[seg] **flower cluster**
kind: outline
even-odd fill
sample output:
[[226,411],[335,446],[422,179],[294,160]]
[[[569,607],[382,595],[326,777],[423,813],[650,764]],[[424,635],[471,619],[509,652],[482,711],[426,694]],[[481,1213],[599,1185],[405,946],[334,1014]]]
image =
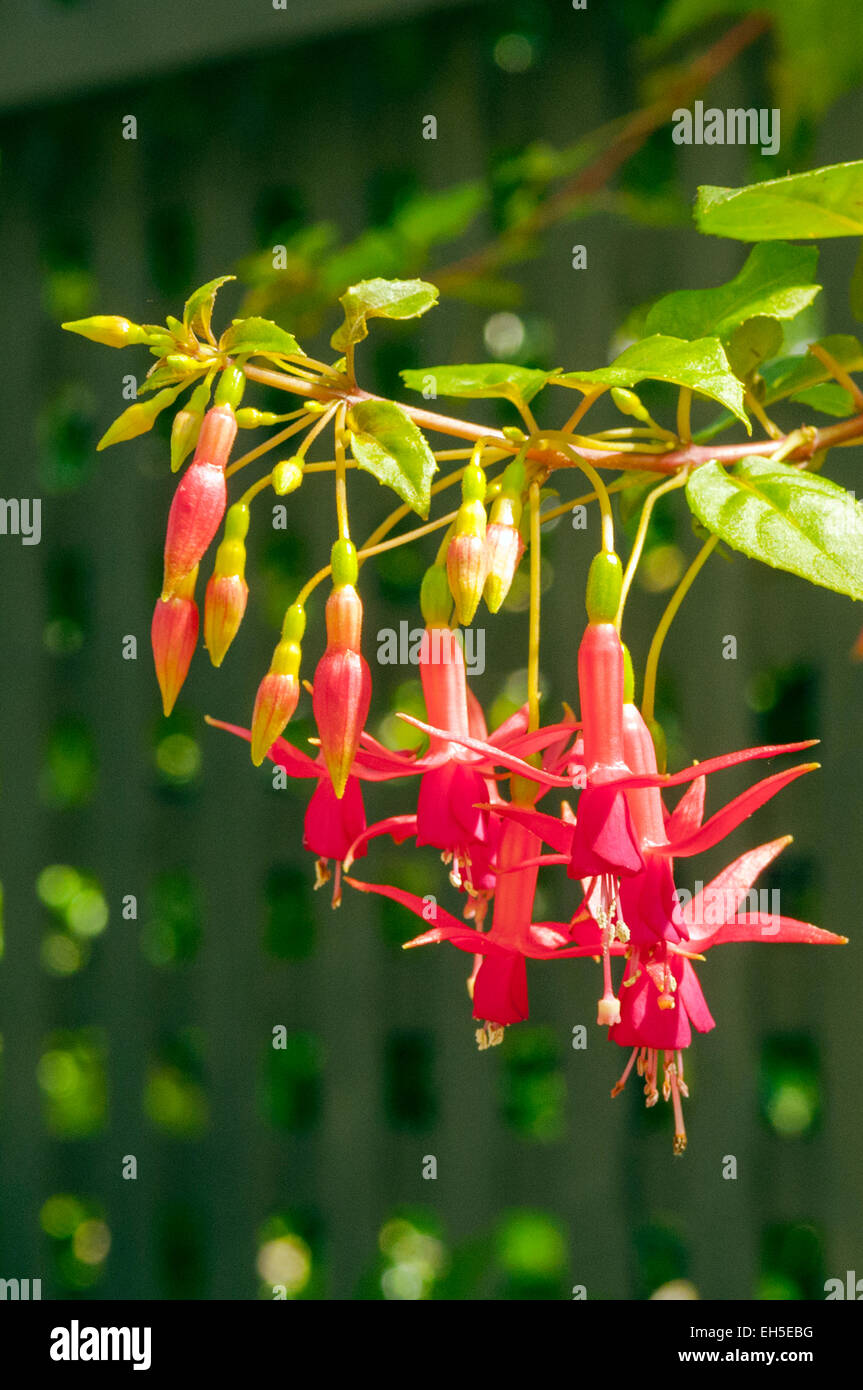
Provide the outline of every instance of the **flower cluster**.
[[[467,984],[481,1049],[501,1041],[506,1028],[528,1017],[528,961],[585,959],[599,964],[597,1023],[628,1056],[615,1095],[636,1067],[649,1107],[662,1096],[673,1104],[675,1153],[685,1149],[683,1057],[693,1033],[714,1027],[697,971],[712,946],[737,942],[838,944],[846,938],[764,909],[754,882],[788,843],[788,836],[758,845],[735,859],[693,897],[675,883],[675,863],[714,848],[779,791],[817,766],[809,761],[770,772],[704,819],[706,783],[728,768],[803,752],[808,742],[748,748],[668,773],[662,731],[653,716],[658,654],[677,608],[723,533],[720,517],[672,595],[647,654],[641,710],[635,705],[633,668],[621,636],[626,601],[659,497],[718,467],[690,450],[690,387],[680,387],[676,433],[656,423],[631,389],[611,389],[613,403],[642,423],[585,437],[574,431],[608,384],[499,364],[460,367],[447,377],[453,395],[501,394],[518,408],[524,427],[490,431],[371,396],[357,387],[353,357],[372,317],[416,318],[435,303],[437,290],[421,281],[364,281],[341,296],[346,320],[331,341],[340,358],[331,365],[306,356],[290,333],[264,319],[236,319],[217,342],[210,320],[221,277],[198,290],[166,328],[102,316],[66,326],[107,345],[147,344],[158,361],[143,388],[154,395],[129,407],[105,433],[99,447],[141,434],[190,385],[191,395],[172,423],[171,470],[185,468],[171,504],[165,541],[163,586],[152,620],[152,648],[166,715],[174,707],[198,641],[197,581],[200,564],[223,527],[205,594],[204,641],[214,666],[223,662],[247,610],[246,543],[253,500],[266,489],[284,499],[316,472],[334,481],[336,535],[327,565],[308,580],[286,611],[269,667],[259,680],[249,727],[209,721],[249,741],[254,765],[268,758],[292,778],[312,781],[302,842],[315,859],[318,885],[331,881],[334,907],[341,903],[344,887],[392,899],[420,918],[424,928],[407,947],[447,942],[473,958]],[[423,754],[385,748],[367,729],[373,682],[364,654],[360,567],[379,551],[419,541],[438,529],[444,533],[420,588],[423,634],[418,653],[426,719],[400,715],[429,741]],[[578,717],[565,704],[560,722],[542,722],[539,682],[542,526],[575,504],[543,511],[543,484],[556,467],[584,472],[601,515],[601,546],[586,577],[587,625],[570,635]],[[524,557],[529,558],[528,700],[493,732],[468,684],[460,628],[502,608]],[[461,912],[353,872],[359,859],[373,865],[381,838],[410,850],[433,847],[445,863]],[[359,549],[350,538],[347,470],[364,469],[402,500]],[[641,513],[625,572],[616,553],[611,491],[591,461],[624,470],[614,489],[641,492]],[[529,403],[538,388],[554,384],[584,395],[561,430],[539,431]],[[327,579],[326,644],[309,681],[301,679],[307,602]],[[300,432],[303,440],[228,506],[228,478]],[[309,398],[285,416],[240,406],[247,380]],[[385,781],[404,788],[404,808],[382,820],[367,820],[363,784]],[[556,873],[569,898],[564,921],[536,921],[538,883]],[[308,753],[284,737],[305,686],[318,733]],[[801,469],[761,457],[742,461],[769,474],[774,488],[800,487]],[[229,463],[237,431],[282,426],[268,441]],[[434,497],[460,484],[461,498],[452,511],[428,520]],[[432,451],[419,425],[470,446]],[[331,430],[333,458],[309,462],[309,448]],[[820,567],[818,581],[859,594],[857,588]],[[841,505],[821,478],[817,495],[824,506]],[[412,510],[424,525],[391,535]],[[457,467],[431,484],[442,461]],[[727,477],[721,470],[701,512]]]

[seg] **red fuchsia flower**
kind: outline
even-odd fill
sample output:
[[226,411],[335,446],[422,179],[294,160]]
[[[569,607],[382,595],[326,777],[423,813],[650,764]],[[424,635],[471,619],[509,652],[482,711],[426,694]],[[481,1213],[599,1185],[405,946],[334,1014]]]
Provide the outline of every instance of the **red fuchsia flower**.
[[176,489],[169,514],[165,543],[163,593],[165,597],[174,592],[183,577],[199,563],[212,541],[224,516],[227,497],[225,469],[237,431],[236,417],[231,405],[219,404],[209,410],[204,417],[193,459]]
[[[341,899],[341,865],[351,850],[353,860],[367,853],[362,837],[366,822],[360,780],[381,781],[403,773],[392,770],[387,751],[369,739],[370,747],[359,751],[341,797],[336,796],[322,752],[313,758],[282,738],[276,738],[267,751],[267,757],[293,778],[316,779],[317,785],[306,810],[304,821],[303,847],[316,856],[316,887],[322,886],[331,876],[329,861],[336,861],[333,906],[339,906]],[[250,730],[208,717],[208,723],[248,741],[253,737]],[[395,828],[392,837],[400,842]]]
[[184,577],[177,590],[167,598],[161,597],[156,602],[151,627],[151,641],[157,677],[162,697],[164,713],[166,717],[170,714],[186,678],[195,649],[199,627],[199,612],[193,596],[198,572],[196,568]]
[[681,1155],[687,1144],[680,1097],[688,1096],[681,1053],[690,1044],[692,1027],[703,1033],[715,1027],[692,962],[714,946],[741,941],[773,943],[844,944],[847,939],[796,919],[756,911],[741,910],[759,873],[787,846],[791,837],[783,837],[744,853],[707,885],[683,913],[689,937],[687,951],[666,941],[633,947],[628,957],[621,993],[621,1020],[609,1034],[619,1046],[632,1048],[632,1054],[621,1078],[612,1091],[612,1097],[620,1093],[635,1063],[643,1080],[647,1106],[655,1105],[659,1097],[657,1082],[660,1059],[663,1067],[662,1097],[673,1102],[675,1122],[674,1152]]
[[357,890],[378,894],[400,903],[426,921],[430,919],[439,924],[405,944],[405,949],[448,941],[459,949],[481,958],[468,983],[473,1002],[473,1016],[484,1025],[476,1034],[480,1049],[502,1041],[504,1026],[528,1018],[526,959],[546,960],[595,954],[595,944],[572,946],[568,923],[532,923],[532,915],[538,868],[539,839],[523,826],[511,821],[505,825],[500,843],[498,875],[491,930],[485,933],[465,924],[436,904],[389,885],[380,885],[346,879]]

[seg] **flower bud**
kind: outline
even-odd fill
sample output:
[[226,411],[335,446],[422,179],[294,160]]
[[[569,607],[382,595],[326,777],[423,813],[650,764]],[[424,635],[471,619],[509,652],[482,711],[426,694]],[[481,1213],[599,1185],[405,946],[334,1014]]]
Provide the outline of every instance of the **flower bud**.
[[525,548],[524,542],[518,528],[522,517],[522,495],[527,482],[525,465],[519,457],[508,466],[501,479],[499,493],[492,505],[485,543],[486,578],[484,588],[484,595],[487,607],[495,614],[500,609],[508,593]]
[[149,342],[149,335],[142,327],[122,317],[121,316],[96,316],[76,321],[65,322],[60,326],[65,330],[76,333],[92,341],[117,348]]
[[301,656],[301,642],[305,627],[305,613],[301,604],[294,604],[286,613],[283,623],[281,640],[275,649],[268,673],[260,683],[256,696],[251,729],[251,755],[253,763],[258,766],[262,763],[272,745],[281,735],[296,709],[300,692],[299,675]]
[[193,460],[177,487],[169,514],[165,544],[163,594],[170,594],[184,575],[199,563],[214,537],[224,515],[227,497],[225,467],[236,433],[236,422],[231,406],[216,406],[205,414]]
[[276,464],[272,472],[272,486],[275,493],[280,496],[287,495],[296,490],[302,483],[304,474],[302,457],[294,456]]
[[199,625],[198,609],[193,597],[197,573],[197,567],[184,577],[177,589],[166,598],[160,596],[155,607],[151,628],[151,639],[157,677],[162,696],[164,713],[167,717],[171,712],[187,675],[196,644]]
[[97,444],[97,451],[101,451],[118,442],[126,442],[147,432],[151,429],[160,412],[172,403],[183,387],[180,385],[162,390],[146,400],[137,402],[127,408],[112,423]]
[[486,483],[484,472],[478,464],[472,463],[465,468],[462,479],[462,501],[454,525],[454,532],[447,550],[447,572],[450,589],[454,600],[458,622],[467,626],[473,619],[481,598],[486,575],[485,545],[486,517],[484,502]]
[[446,568],[441,564],[434,564],[426,570],[421,584],[420,603],[423,619],[427,627],[448,627],[452,609],[452,601]]
[[622,566],[619,557],[612,551],[603,550],[594,557],[589,570],[586,592],[586,607],[590,624],[613,623],[616,618],[622,590]]
[[[363,614],[362,602],[352,582],[337,582],[326,605],[327,648],[316,669],[313,684],[313,707],[323,754],[337,799],[342,798],[350,774],[369,707],[371,695],[371,677],[369,669],[359,649]],[[336,564],[332,569],[336,580]]]
[[221,373],[215,396],[215,406],[227,406],[233,409],[238,407],[244,393],[246,383],[245,372],[238,366],[233,364]]
[[204,640],[213,665],[219,667],[240,626],[245,610],[249,591],[244,576],[246,553],[244,541],[249,525],[249,507],[243,503],[236,503],[227,513],[224,538],[217,551],[214,573],[208,582],[205,601]]
[[210,383],[207,381],[198,386],[190,397],[186,406],[176,414],[172,425],[171,442],[171,471],[177,472],[188,455],[195,447],[199,438],[203,419],[210,395]]

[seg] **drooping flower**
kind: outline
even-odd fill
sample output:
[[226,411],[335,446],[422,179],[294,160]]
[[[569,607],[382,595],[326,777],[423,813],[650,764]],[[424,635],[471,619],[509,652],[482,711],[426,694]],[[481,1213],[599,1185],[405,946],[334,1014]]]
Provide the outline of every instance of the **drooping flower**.
[[313,709],[323,753],[337,797],[342,797],[355,758],[371,700],[371,674],[360,650],[363,609],[361,600],[354,585],[357,572],[356,552],[351,542],[340,540],[333,547],[333,570],[334,586],[326,606],[327,647],[316,668],[313,683]]
[[198,564],[214,538],[224,516],[227,497],[225,468],[237,431],[236,417],[230,404],[215,405],[204,416],[193,459],[178,484],[170,509],[165,540],[163,596],[167,597],[176,589],[182,578]]
[[242,622],[249,592],[244,576],[246,553],[244,541],[249,528],[249,509],[247,504],[238,501],[228,511],[225,524],[225,536],[217,551],[214,571],[208,583],[205,598],[204,637],[212,664],[216,667],[220,666]]
[[295,711],[300,695],[299,674],[301,659],[301,644],[306,622],[304,607],[297,602],[285,612],[280,640],[274,651],[268,671],[259,685],[253,710],[251,734],[251,758],[256,767],[262,763],[272,745],[280,737]]

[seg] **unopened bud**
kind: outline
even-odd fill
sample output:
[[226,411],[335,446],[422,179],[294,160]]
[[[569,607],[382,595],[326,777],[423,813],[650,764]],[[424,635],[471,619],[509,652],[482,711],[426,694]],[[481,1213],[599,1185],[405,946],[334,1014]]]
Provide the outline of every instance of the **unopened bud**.
[[303,459],[299,456],[293,456],[276,464],[272,472],[272,487],[276,494],[280,496],[287,495],[298,489],[303,480],[304,472]]
[[602,550],[594,557],[589,570],[586,592],[586,607],[590,624],[611,623],[615,621],[621,597],[623,572],[620,558],[612,551]]
[[167,595],[175,589],[181,577],[198,564],[212,541],[224,515],[227,497],[225,467],[236,433],[236,422],[231,406],[224,405],[211,408],[204,417],[193,460],[177,487],[170,510],[165,541],[163,594]]
[[321,743],[321,747],[336,797],[342,799],[368,712],[371,696],[371,675],[360,650],[363,609],[361,599],[352,584],[346,583],[333,589],[326,606],[327,648],[316,669],[313,684],[313,708]]
[[148,342],[150,338],[147,332],[140,326],[121,316],[95,316],[81,320],[64,322],[61,326],[64,330],[78,334],[92,341],[116,348]]
[[301,605],[297,604],[287,611],[283,624],[281,639],[274,652],[269,671],[260,683],[256,697],[251,727],[251,755],[253,763],[258,766],[262,763],[272,745],[281,735],[296,709],[300,693],[299,676],[301,657],[301,642],[305,627],[305,614]]
[[441,627],[448,627],[452,609],[452,597],[450,591],[446,567],[442,564],[435,564],[428,568],[423,577],[420,594],[420,603],[422,616],[426,626]]
[[214,572],[208,583],[205,598],[204,639],[213,666],[220,666],[242,622],[249,592],[244,576],[246,553],[244,541],[249,525],[249,509],[245,503],[236,503],[227,513],[224,538],[217,551]]
[[151,628],[151,640],[157,677],[162,696],[164,713],[167,717],[171,712],[187,675],[196,644],[199,625],[198,609],[193,597],[197,573],[195,568],[190,574],[186,575],[177,590],[166,598],[158,598],[155,608]]

